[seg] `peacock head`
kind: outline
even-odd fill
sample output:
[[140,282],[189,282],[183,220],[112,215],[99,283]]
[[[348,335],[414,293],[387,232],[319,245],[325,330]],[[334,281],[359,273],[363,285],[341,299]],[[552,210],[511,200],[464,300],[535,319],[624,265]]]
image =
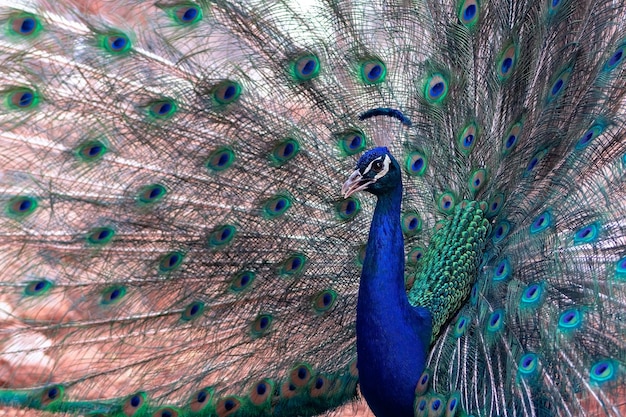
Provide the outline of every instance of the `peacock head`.
[[397,188],[401,181],[401,173],[400,166],[386,147],[380,147],[368,151],[362,155],[357,164],[356,169],[342,186],[342,193],[345,199],[357,191],[364,190],[378,196],[392,191]]

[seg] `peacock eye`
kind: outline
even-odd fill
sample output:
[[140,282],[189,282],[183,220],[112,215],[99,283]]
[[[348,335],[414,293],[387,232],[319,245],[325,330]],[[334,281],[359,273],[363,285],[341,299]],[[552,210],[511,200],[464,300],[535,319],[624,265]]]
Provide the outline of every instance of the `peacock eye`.
[[378,160],[377,160],[372,163],[372,170],[377,173],[382,171],[383,167],[383,165],[382,161]]

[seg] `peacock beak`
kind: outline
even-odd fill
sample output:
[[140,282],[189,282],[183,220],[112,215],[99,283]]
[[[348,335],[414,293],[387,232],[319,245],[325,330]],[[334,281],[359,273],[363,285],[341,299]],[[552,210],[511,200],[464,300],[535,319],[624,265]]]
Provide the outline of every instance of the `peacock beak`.
[[343,185],[341,190],[344,198],[347,198],[354,193],[358,191],[366,189],[370,185],[376,181],[373,179],[364,179],[361,174],[359,170],[355,170],[348,179]]

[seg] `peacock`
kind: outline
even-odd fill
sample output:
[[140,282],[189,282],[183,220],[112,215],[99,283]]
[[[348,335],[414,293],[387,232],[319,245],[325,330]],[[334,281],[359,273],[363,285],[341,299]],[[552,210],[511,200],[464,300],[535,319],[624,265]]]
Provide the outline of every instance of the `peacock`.
[[619,0],[273,0],[156,0],[150,1],[2,0],[0,10],[0,403],[7,416],[168,417],[333,415],[362,396],[376,416],[626,416],[626,2]]

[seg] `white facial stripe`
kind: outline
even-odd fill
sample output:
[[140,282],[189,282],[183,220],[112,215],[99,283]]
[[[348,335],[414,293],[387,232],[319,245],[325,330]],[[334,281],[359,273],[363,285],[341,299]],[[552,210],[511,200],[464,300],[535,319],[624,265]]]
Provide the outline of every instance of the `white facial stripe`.
[[[384,155],[384,156],[383,165],[383,169],[378,173],[377,173],[373,179],[375,181],[387,174],[391,161],[388,155]],[[377,161],[379,161],[383,158],[382,156],[380,157],[375,159],[370,162],[370,163],[362,174],[363,175],[367,174],[372,168],[373,163]]]
[[375,182],[376,181],[380,178],[384,176],[388,173],[391,161],[388,155],[385,155],[385,158],[383,162],[384,165],[382,170],[374,177]]
[[362,174],[363,175],[367,174],[371,169],[374,162],[379,161],[384,157],[381,156],[371,161],[366,168]]

